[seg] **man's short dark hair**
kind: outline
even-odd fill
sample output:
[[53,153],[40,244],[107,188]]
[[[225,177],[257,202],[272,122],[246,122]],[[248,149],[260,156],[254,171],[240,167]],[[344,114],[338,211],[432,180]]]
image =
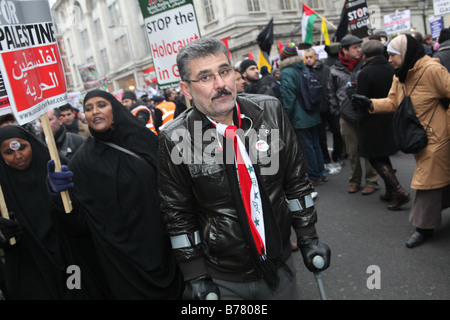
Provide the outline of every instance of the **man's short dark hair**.
[[177,56],[177,63],[179,70],[180,76],[183,81],[186,81],[190,79],[190,72],[188,68],[188,63],[192,60],[206,57],[210,55],[216,55],[220,53],[225,54],[228,59],[228,50],[225,46],[223,42],[219,40],[214,38],[204,37],[193,41],[182,48],[179,52]]
[[16,120],[13,114],[7,114],[3,116],[0,116],[0,125],[1,125],[7,122],[15,122]]
[[65,104],[67,105],[64,105],[60,107],[59,106],[59,111],[72,111],[73,113],[73,107],[69,104]]

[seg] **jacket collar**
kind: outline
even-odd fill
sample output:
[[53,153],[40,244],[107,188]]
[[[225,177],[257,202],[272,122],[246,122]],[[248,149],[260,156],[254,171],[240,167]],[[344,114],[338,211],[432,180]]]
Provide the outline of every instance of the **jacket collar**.
[[440,51],[449,50],[450,48],[450,40],[447,40],[442,43],[440,45],[437,51],[440,52]]
[[284,59],[280,64],[280,70],[283,70],[284,68],[291,67],[297,64],[302,64],[303,66],[303,57],[301,56],[294,56]]
[[308,66],[310,69],[315,70],[320,70],[322,69],[324,65],[322,61],[318,60],[317,60],[316,64],[314,66],[310,67]]
[[361,69],[369,65],[378,65],[388,63],[388,62],[384,56],[374,56],[365,61]]

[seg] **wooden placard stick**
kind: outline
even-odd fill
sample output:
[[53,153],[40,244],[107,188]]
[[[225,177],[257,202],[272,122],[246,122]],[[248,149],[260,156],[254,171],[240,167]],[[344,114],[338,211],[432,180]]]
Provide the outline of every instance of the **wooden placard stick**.
[[[9,214],[6,203],[5,201],[3,192],[1,186],[0,187],[0,206],[1,216],[4,218],[9,220],[10,219]],[[14,237],[10,239],[9,242],[11,246],[15,244],[16,244],[16,240]]]
[[188,110],[189,109],[192,107],[191,104],[190,100],[186,97],[185,98],[185,102]]
[[[61,163],[53,133],[51,129],[49,118],[47,113],[46,113],[40,117],[41,122],[50,154],[51,158],[55,163],[55,172],[61,172]],[[64,205],[65,211],[68,215],[73,209],[70,197],[68,190],[61,192],[61,197]]]

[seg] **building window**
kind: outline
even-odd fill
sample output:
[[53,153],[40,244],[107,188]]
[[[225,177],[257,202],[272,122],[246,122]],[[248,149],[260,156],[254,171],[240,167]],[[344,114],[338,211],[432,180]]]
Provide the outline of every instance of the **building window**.
[[259,0],[247,0],[247,3],[249,12],[257,12],[261,11],[260,8]]
[[141,25],[141,29],[142,41],[144,48],[144,54],[145,56],[149,54],[150,54],[150,49],[148,36],[147,31],[145,25]]
[[102,70],[104,75],[108,74],[110,70],[110,67],[108,58],[106,49],[102,49],[100,52],[100,56],[102,65]]
[[309,0],[309,5],[312,9],[316,9],[323,8],[323,5],[321,0]]
[[100,19],[96,19],[94,22],[94,26],[96,38],[97,40],[101,40],[103,37],[103,35],[101,27]]
[[88,3],[89,1],[89,6],[92,12],[96,7],[96,1],[94,0],[89,0]]
[[90,43],[88,35],[87,29],[85,29],[81,31],[81,39],[82,43],[85,48],[89,48],[90,47]]
[[291,2],[290,0],[280,0],[280,6],[282,10],[290,10],[292,9]]
[[115,46],[117,49],[117,51],[119,62],[128,62],[130,59],[130,55],[129,53],[127,39],[125,35],[122,35],[121,37],[115,40]]
[[214,20],[215,19],[213,5],[211,0],[204,0],[204,6],[206,14],[206,18],[207,22],[210,22]]
[[111,25],[116,26],[123,24],[122,15],[121,16],[120,6],[119,2],[117,0],[108,7],[108,11]]

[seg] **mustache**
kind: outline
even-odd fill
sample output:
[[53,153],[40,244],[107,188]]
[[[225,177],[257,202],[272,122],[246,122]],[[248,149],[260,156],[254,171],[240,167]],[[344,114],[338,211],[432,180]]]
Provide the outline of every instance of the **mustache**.
[[223,95],[232,95],[232,92],[224,88],[222,89],[215,94],[212,99],[213,100],[222,96]]

